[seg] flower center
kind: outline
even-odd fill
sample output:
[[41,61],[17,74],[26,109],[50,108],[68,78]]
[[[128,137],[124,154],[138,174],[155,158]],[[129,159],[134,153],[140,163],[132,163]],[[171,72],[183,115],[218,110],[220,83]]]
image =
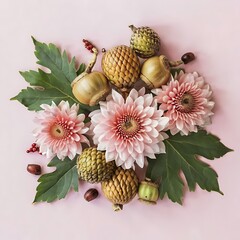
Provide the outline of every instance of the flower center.
[[194,97],[189,93],[185,92],[187,93],[185,93],[181,96],[177,105],[177,110],[182,111],[180,112],[188,113],[192,111],[194,107],[195,103]]
[[51,126],[50,131],[50,132],[53,138],[58,139],[64,139],[70,137],[70,136],[72,133],[67,123],[60,122],[56,122]]
[[139,132],[140,128],[141,128],[139,123],[140,121],[138,117],[134,116],[125,115],[117,120],[117,126],[116,131],[118,136],[119,135],[124,139],[129,139],[133,137]]
[[133,119],[128,119],[126,122],[122,123],[122,129],[128,134],[134,133],[138,128],[138,123]]

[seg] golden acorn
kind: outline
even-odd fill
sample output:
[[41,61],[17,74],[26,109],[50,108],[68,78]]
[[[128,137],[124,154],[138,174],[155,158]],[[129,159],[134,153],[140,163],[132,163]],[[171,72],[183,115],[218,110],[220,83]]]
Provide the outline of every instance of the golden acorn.
[[135,196],[138,190],[138,179],[136,174],[134,170],[132,169],[123,169],[119,166],[116,170],[114,175],[107,181],[103,181],[102,184],[102,189],[105,196],[108,199],[114,204],[113,207],[115,211],[122,209],[122,205],[127,203],[131,201]]
[[129,26],[133,32],[130,42],[130,46],[136,53],[139,57],[143,58],[147,58],[151,57],[155,55],[159,52],[160,46],[160,39],[157,33],[150,28],[148,27],[142,27],[136,28],[135,26],[131,25]]
[[84,180],[91,183],[95,183],[104,181],[110,179],[113,174],[114,174],[116,167],[116,166],[114,161],[108,162],[106,162],[105,156],[105,152],[100,151],[96,148],[90,147],[91,148],[86,148],[78,158],[77,161],[77,169],[79,177]]
[[140,77],[147,85],[149,89],[157,88],[167,83],[170,78],[171,74],[170,73],[170,67],[168,59],[163,55],[159,55],[161,56],[155,56],[148,59],[144,62],[141,69],[141,73]]
[[141,72],[140,77],[147,85],[149,89],[158,88],[163,85],[167,83],[170,79],[171,75],[170,71],[170,67],[176,67],[182,64],[186,64],[190,62],[195,59],[195,57],[193,53],[189,52],[187,53],[186,53],[182,56],[181,60],[175,61],[169,61],[164,55],[156,56],[150,58],[144,61],[141,68]]
[[138,58],[135,52],[129,47],[122,45],[113,48],[109,50],[103,55],[102,60],[102,69],[109,81],[123,92],[125,92],[138,80],[140,71],[140,63]]
[[95,71],[91,72],[94,65],[96,61],[98,53],[97,49],[88,41],[84,40],[85,45],[86,43],[86,48],[91,51],[94,55],[93,54],[93,58],[89,64],[84,72],[75,78],[71,85],[73,94],[77,99],[80,102],[87,105],[92,106],[96,105],[99,101],[104,99],[108,94],[110,91],[109,83],[103,73]]

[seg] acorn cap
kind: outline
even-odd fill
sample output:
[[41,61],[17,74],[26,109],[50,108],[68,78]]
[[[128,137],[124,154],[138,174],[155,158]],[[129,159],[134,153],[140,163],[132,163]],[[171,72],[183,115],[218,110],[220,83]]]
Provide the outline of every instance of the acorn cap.
[[86,148],[78,158],[77,161],[77,169],[79,177],[84,180],[91,183],[95,183],[104,181],[110,179],[113,174],[114,174],[116,167],[115,163],[114,161],[106,162],[105,156],[105,152],[100,151],[96,148],[90,147],[91,148]]
[[127,88],[128,89],[138,80],[140,72],[140,62],[135,52],[129,47],[122,45],[113,48],[109,50],[103,55],[102,60],[102,69],[105,75],[111,83],[121,90],[125,92]]
[[116,170],[114,175],[107,181],[102,182],[102,188],[103,192],[107,199],[108,199],[114,204],[116,204],[113,206],[120,206],[129,202],[134,198],[137,192],[138,188],[138,179],[136,174],[134,170],[132,169],[123,169],[119,166]]
[[159,52],[161,41],[160,43],[160,39],[157,33],[150,28],[148,27],[142,27],[136,28],[135,26],[131,25],[129,26],[133,32],[130,42],[130,46],[136,53],[139,57],[143,58],[147,58],[151,57],[155,55]]

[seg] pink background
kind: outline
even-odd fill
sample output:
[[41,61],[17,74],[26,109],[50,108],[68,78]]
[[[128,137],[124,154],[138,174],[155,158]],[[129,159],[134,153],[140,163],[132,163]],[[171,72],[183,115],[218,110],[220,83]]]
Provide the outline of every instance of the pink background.
[[[240,43],[240,0],[164,0],[150,0],[146,1],[136,0],[106,1],[72,0],[0,0],[0,28],[1,54],[0,58],[1,80],[0,140],[1,144],[0,177],[0,240],[11,240],[69,239],[94,240],[127,239],[202,240],[223,240],[227,239],[240,240],[240,162],[239,139],[240,129],[239,125],[240,81],[239,75]],[[37,177],[29,174],[25,171],[27,163],[39,163],[45,166],[47,161],[36,154],[28,154],[24,152],[33,141],[32,132],[34,125],[33,121],[34,113],[29,112],[17,102],[10,102],[9,98],[15,95],[27,85],[17,71],[37,68],[33,45],[30,36],[44,42],[53,42],[87,64],[90,56],[81,43],[81,38],[88,38],[100,48],[108,48],[120,44],[129,44],[130,33],[129,24],[139,26],[146,25],[156,29],[162,40],[162,52],[172,59],[177,59],[187,51],[194,51],[198,59],[185,68],[189,71],[198,70],[213,87],[216,104],[215,113],[212,125],[207,129],[219,136],[226,145],[236,150],[211,163],[219,175],[219,182],[224,196],[214,192],[208,193],[198,188],[195,193],[186,192],[183,206],[171,202],[166,198],[155,206],[144,205],[136,200],[125,206],[124,211],[116,213],[111,210],[111,203],[101,196],[90,204],[83,199],[83,194],[91,185],[83,182],[78,193],[70,192],[66,199],[49,204],[45,203],[32,205],[32,202],[37,184]],[[100,70],[100,57],[96,69]],[[44,172],[50,171],[44,166]],[[93,185],[99,189],[99,185]]]

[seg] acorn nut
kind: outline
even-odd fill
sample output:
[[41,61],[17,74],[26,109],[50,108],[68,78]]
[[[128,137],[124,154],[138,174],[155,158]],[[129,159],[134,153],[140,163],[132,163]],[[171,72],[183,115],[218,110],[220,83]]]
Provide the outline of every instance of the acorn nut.
[[40,175],[41,173],[41,166],[36,164],[28,164],[27,169],[28,172],[35,175]]
[[85,40],[84,39],[85,46],[92,54],[93,52],[93,57],[86,68],[85,71],[75,78],[71,84],[73,96],[74,95],[78,101],[86,105],[93,106],[97,104],[102,100],[108,95],[110,91],[110,87],[107,79],[102,72],[92,71],[97,59],[98,51],[89,41]]
[[87,190],[85,194],[84,195],[84,199],[89,202],[93,200],[98,197],[98,193],[97,189],[92,188],[88,190]]
[[165,84],[169,81],[170,77],[170,68],[168,59],[163,55],[152,57],[151,57],[144,62],[141,69],[141,73],[140,77],[147,85],[149,89],[157,88]]
[[191,52],[188,52],[184,54],[181,58],[182,62],[185,64],[186,64],[194,60],[195,59],[195,55]]
[[80,75],[76,78],[72,84],[72,90],[73,94],[78,100],[80,102],[87,105],[92,106],[96,105],[101,100],[103,100],[110,91],[110,88],[107,80],[105,76],[100,72],[94,71],[95,72],[88,73],[84,73]]
[[171,75],[170,68],[175,67],[177,67],[182,64],[186,64],[190,62],[195,59],[195,55],[191,52],[186,52],[181,58],[181,60],[173,61],[168,60],[165,55],[155,56],[150,58],[146,60],[143,64],[141,68],[141,73],[140,77],[147,85],[149,89],[158,88],[167,83],[170,79]]

